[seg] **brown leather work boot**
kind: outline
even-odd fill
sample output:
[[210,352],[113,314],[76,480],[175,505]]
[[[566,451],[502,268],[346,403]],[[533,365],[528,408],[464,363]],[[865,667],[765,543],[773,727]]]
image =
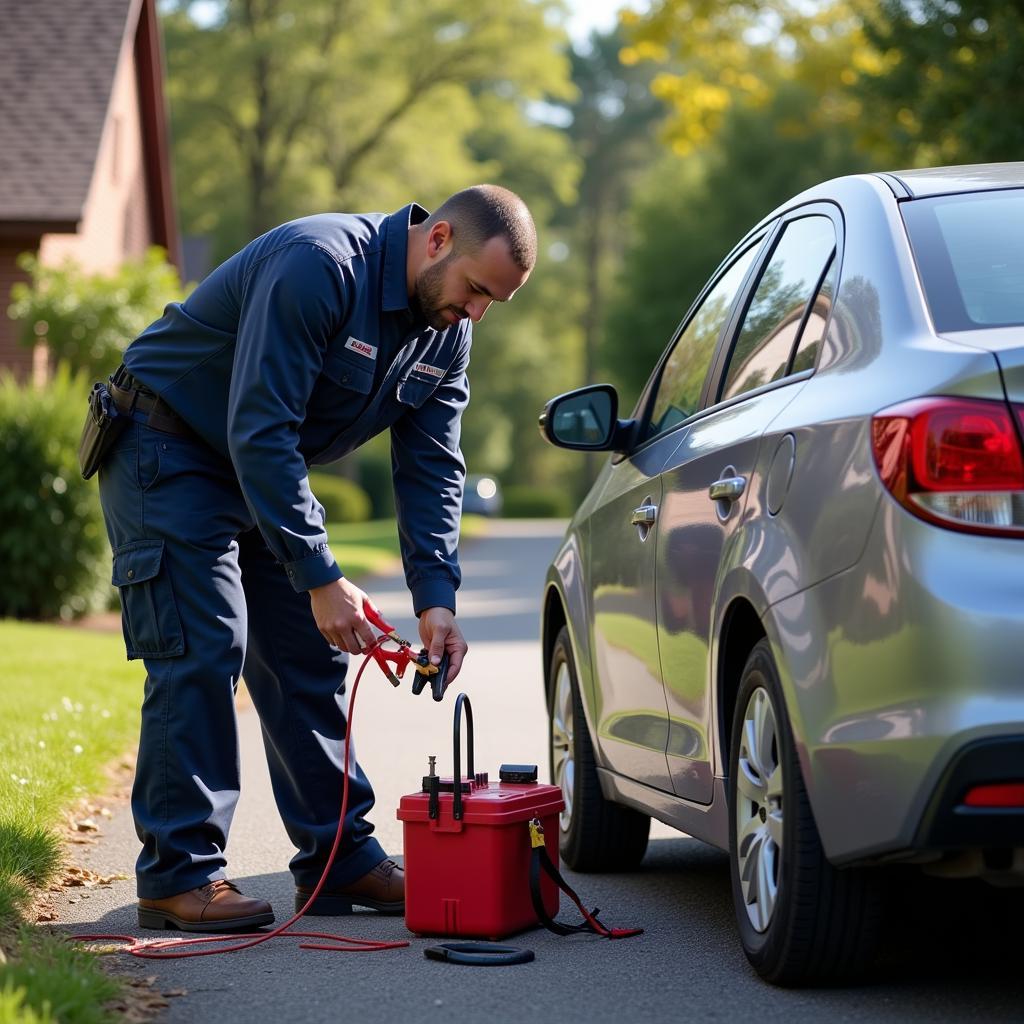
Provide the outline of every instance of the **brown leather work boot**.
[[271,906],[265,901],[243,896],[233,883],[224,879],[211,882],[203,886],[164,899],[140,899],[138,905],[138,918],[140,927],[154,929],[174,928],[192,932],[216,932],[245,928],[253,928],[272,923],[275,918]]
[[[366,907],[385,915],[404,915],[404,871],[392,859],[384,859],[364,876],[342,889],[323,889],[306,913],[313,916],[340,916],[354,913],[354,906]],[[296,888],[295,905],[296,912],[302,910],[314,890],[300,886]]]

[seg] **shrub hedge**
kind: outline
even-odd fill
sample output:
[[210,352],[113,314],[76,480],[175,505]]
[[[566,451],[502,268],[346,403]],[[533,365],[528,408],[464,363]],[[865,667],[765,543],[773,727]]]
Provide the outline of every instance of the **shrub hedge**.
[[371,501],[365,490],[356,483],[348,479],[321,471],[313,471],[309,473],[310,486],[314,495],[324,507],[326,521],[334,523],[354,523],[367,521],[371,515]]
[[16,382],[9,374],[0,375],[0,566],[0,617],[69,619],[104,606],[109,598],[108,547],[95,481],[83,481],[78,467],[77,449],[86,409],[87,378],[62,367],[42,390]]
[[571,497],[561,491],[526,485],[512,485],[504,488],[502,514],[509,518],[560,518],[570,516],[572,510]]

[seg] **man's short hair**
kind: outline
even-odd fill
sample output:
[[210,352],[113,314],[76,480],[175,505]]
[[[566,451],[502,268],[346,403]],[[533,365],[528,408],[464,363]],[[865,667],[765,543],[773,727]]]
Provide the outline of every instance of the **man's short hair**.
[[430,216],[425,223],[428,228],[440,221],[447,221],[452,227],[453,253],[475,253],[493,237],[501,236],[508,240],[510,255],[520,270],[531,271],[536,261],[537,241],[535,225],[525,202],[513,192],[503,187],[482,183],[457,192],[442,203]]

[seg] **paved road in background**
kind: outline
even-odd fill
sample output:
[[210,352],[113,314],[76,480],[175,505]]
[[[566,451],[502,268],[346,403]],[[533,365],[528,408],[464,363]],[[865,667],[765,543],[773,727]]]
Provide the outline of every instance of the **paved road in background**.
[[[615,942],[534,932],[508,940],[536,951],[536,962],[518,967],[477,969],[427,962],[421,951],[434,940],[412,939],[411,948],[366,954],[301,951],[294,940],[279,939],[244,953],[161,963],[124,958],[128,972],[155,977],[158,989],[187,993],[172,999],[163,1019],[172,1024],[395,1022],[503,1022],[710,1021],[1007,1021],[1024,1019],[1020,896],[957,884],[900,889],[879,966],[861,987],[800,992],[771,989],[753,975],[740,951],[732,917],[726,856],[659,824],[640,870],[621,876],[568,876],[583,898],[611,924],[645,926],[643,937]],[[488,537],[467,545],[459,615],[472,649],[457,687],[473,697],[478,769],[494,772],[501,761],[538,762],[546,772],[546,722],[538,639],[539,597],[545,567],[562,534],[559,524],[497,522]],[[401,854],[401,828],[394,815],[400,796],[417,789],[429,754],[437,754],[443,771],[450,771],[452,702],[411,697],[407,682],[396,692],[371,666],[356,701],[355,731],[360,759],[377,786],[376,831],[388,851]],[[240,713],[244,787],[228,850],[231,873],[245,891],[272,900],[280,922],[291,914],[293,890],[286,866],[292,850],[273,806],[255,713]],[[72,904],[62,897],[61,922],[72,930],[135,933],[134,882],[124,880]],[[126,806],[108,822],[99,845],[75,849],[79,864],[104,874],[130,871],[138,848]],[[315,920],[315,928],[366,938],[410,939],[401,920],[366,916]],[[402,580],[390,577],[366,584],[385,614],[410,638],[417,634]]]

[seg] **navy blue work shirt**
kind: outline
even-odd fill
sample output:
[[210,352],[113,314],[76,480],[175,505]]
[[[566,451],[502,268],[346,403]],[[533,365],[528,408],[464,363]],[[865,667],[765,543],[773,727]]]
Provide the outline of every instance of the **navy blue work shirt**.
[[174,303],[128,347],[123,360],[131,373],[163,398],[206,442],[231,460],[246,501],[265,540],[299,592],[326,584],[343,576],[328,547],[322,508],[310,490],[306,467],[338,459],[390,426],[399,537],[407,580],[416,613],[437,605],[455,610],[455,593],[460,581],[457,546],[465,468],[459,446],[461,416],[469,397],[467,376],[472,328],[468,319],[438,332],[410,311],[406,271],[408,228],[429,216],[424,208],[412,203],[393,214],[321,214],[286,223],[257,238],[211,273],[183,303]]

